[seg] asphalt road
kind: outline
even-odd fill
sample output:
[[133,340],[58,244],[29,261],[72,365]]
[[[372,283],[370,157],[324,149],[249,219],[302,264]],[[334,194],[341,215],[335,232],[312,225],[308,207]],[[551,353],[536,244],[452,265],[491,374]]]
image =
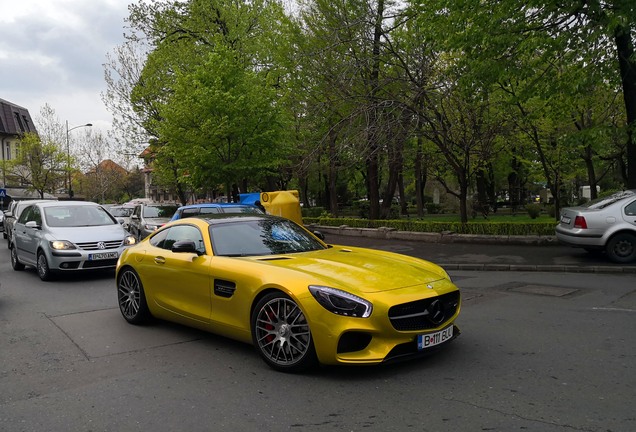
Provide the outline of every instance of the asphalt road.
[[[67,277],[48,283],[41,282],[33,269],[14,273],[5,244],[0,241],[0,431],[27,431],[399,431],[635,431],[636,365],[636,274],[450,270],[450,274],[463,293],[460,337],[436,354],[423,359],[378,367],[354,368],[323,368],[309,374],[293,375],[274,372],[261,361],[252,347],[202,332],[167,323],[139,327],[126,324],[116,306],[115,287],[112,273]],[[452,260],[479,254],[466,249],[442,248],[437,252],[413,244],[387,244],[375,241],[375,246]],[[524,256],[490,249],[504,257]]]
[[621,273],[636,273],[636,262],[625,264],[612,263],[603,253],[589,253],[581,249],[557,244],[543,245],[487,244],[476,242],[440,243],[332,234],[327,234],[325,241],[329,243],[373,248],[416,256],[442,265],[449,270],[534,271],[562,272]]

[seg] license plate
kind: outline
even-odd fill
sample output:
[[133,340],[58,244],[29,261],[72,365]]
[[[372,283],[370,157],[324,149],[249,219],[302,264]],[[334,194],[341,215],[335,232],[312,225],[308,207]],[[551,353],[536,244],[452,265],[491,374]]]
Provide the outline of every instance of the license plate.
[[568,224],[572,221],[571,220],[569,217],[561,216],[560,221],[562,222],[560,223]]
[[89,254],[88,259],[92,260],[115,259],[118,258],[118,252],[108,252],[104,253],[99,253]]
[[451,339],[453,335],[453,325],[447,328],[437,332],[429,334],[418,335],[417,342],[418,340],[418,349],[421,350],[437,345],[438,345]]

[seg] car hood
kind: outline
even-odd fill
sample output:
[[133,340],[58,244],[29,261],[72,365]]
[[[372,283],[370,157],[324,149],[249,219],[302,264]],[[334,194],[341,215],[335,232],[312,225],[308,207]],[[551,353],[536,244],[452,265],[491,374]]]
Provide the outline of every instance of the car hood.
[[306,277],[315,280],[315,284],[323,283],[333,287],[341,287],[364,293],[380,292],[427,284],[447,278],[446,272],[439,266],[430,262],[394,253],[361,248],[335,246],[326,250],[294,254],[251,258],[270,265],[300,272]]
[[144,221],[145,224],[157,225],[160,226],[165,224],[169,222],[171,218],[145,218]]
[[127,234],[120,224],[112,225],[91,226],[81,227],[48,227],[48,235],[56,240],[67,240],[74,243],[92,242],[99,241],[123,239]]

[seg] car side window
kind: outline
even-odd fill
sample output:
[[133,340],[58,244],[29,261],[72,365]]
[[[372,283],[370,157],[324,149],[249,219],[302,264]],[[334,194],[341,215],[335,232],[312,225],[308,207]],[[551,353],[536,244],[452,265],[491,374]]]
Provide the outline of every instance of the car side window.
[[624,210],[626,215],[629,216],[636,216],[636,201],[633,201],[633,202],[627,205]]
[[163,230],[158,232],[149,239],[150,244],[156,247],[163,248],[163,244],[165,239],[166,239],[169,229],[165,229]]
[[27,206],[21,213],[17,222],[17,223],[24,224],[30,220],[33,220],[31,219],[30,218],[31,210],[34,206]]
[[184,218],[191,217],[197,214],[199,210],[196,208],[191,208],[189,209],[183,209],[181,214],[181,218]]
[[170,228],[166,237],[163,243],[162,248],[170,250],[175,242],[180,241],[193,241],[198,252],[205,253],[205,247],[203,237],[199,229],[194,226],[188,225],[178,225]]
[[37,206],[32,206],[29,218],[29,221],[35,221],[38,226],[42,226],[42,216],[40,210]]
[[216,214],[220,213],[220,209],[215,207],[202,207],[200,210],[201,214]]

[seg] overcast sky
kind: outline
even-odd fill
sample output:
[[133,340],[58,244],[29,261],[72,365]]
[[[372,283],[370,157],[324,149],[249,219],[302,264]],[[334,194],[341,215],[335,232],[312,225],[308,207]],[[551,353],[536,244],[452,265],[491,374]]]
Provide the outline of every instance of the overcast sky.
[[106,61],[106,55],[123,42],[123,36],[130,0],[0,0],[0,98],[28,109],[33,118],[38,117],[42,106],[48,104],[53,108],[62,123],[69,121],[69,127],[90,123],[104,132],[110,128],[112,116],[105,108],[100,95],[105,89],[103,65]]

